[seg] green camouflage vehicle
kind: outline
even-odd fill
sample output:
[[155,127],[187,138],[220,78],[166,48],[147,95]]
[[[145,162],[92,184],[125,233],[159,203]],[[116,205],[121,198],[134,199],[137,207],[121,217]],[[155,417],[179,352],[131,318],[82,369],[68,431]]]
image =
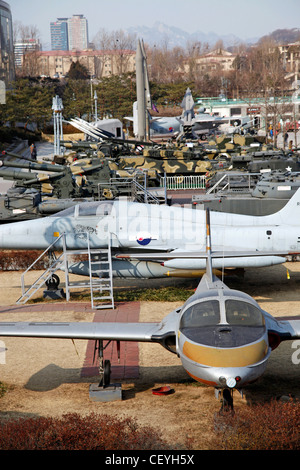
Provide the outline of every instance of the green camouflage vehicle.
[[211,168],[211,163],[208,158],[204,159],[202,152],[192,151],[187,147],[180,148],[150,149],[144,149],[140,154],[124,156],[120,156],[116,161],[110,163],[110,168],[116,171],[121,176],[125,176],[130,174],[130,171],[139,169],[148,171],[148,174],[152,176],[157,175],[163,176],[165,173],[167,176],[174,175],[197,175],[206,174]]

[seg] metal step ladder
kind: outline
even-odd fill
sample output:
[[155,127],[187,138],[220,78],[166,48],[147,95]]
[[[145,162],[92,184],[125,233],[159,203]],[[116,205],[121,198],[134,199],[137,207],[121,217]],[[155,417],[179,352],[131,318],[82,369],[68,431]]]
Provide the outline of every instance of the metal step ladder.
[[[108,247],[104,249],[91,249],[90,246],[88,234],[86,234],[87,244],[87,249],[73,251],[66,248],[65,234],[62,234],[59,238],[46,249],[27,269],[21,276],[21,283],[22,293],[21,297],[17,300],[16,304],[24,304],[44,285],[52,278],[55,272],[63,268],[65,273],[66,300],[70,301],[70,288],[90,288],[92,308],[100,309],[101,308],[110,308],[114,309],[113,282],[110,235],[108,238]],[[80,282],[70,282],[68,269],[69,257],[75,254],[78,255],[87,255],[89,266],[89,282],[84,281]],[[48,253],[52,253],[52,261],[50,265],[42,275],[26,290],[25,283],[25,277],[28,272],[33,269],[40,259]],[[63,252],[58,258],[54,254],[55,245],[62,239]]]
[[[52,278],[54,273],[59,270],[61,266],[65,261],[65,239],[62,234],[58,239],[47,248],[27,269],[21,276],[21,285],[22,293],[21,297],[17,300],[16,304],[25,304],[45,283]],[[40,260],[46,253],[52,253],[52,263],[40,277],[26,290],[25,285],[25,276]],[[56,244],[62,239],[63,245],[63,253],[57,258],[52,251]]]
[[110,308],[114,309],[113,280],[112,266],[110,237],[108,237],[108,247],[104,249],[91,250],[88,242],[88,250],[89,268],[90,280],[91,302],[92,308],[99,309],[105,309]]
[[29,289],[27,289],[17,301],[16,303],[19,304],[25,304],[42,286],[46,284],[48,280],[50,280],[57,269],[59,269],[58,264],[60,267],[61,263],[61,257],[59,257],[38,279],[31,285]]

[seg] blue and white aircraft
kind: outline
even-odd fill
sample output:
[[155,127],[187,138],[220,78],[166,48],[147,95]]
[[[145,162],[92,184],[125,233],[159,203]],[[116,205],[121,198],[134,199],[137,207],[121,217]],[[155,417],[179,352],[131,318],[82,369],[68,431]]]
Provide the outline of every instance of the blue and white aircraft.
[[[139,277],[146,278],[172,276],[199,277],[201,270],[205,269],[205,261],[202,257],[206,247],[205,211],[172,206],[136,203],[122,200],[90,202],[80,204],[67,209],[52,216],[39,219],[0,225],[0,249],[45,250],[57,239],[56,249],[62,248],[62,234],[65,239],[67,249],[74,250],[87,249],[87,243],[93,249],[99,249],[111,246],[113,275],[120,277]],[[211,212],[211,227],[216,258],[214,264],[214,269],[253,268],[284,263],[287,256],[297,256],[300,252],[300,189],[295,194],[279,212],[264,216],[253,216],[229,213]],[[89,275],[87,264],[81,263],[70,267],[71,271],[78,274]],[[237,256],[242,252],[244,257]]]
[[172,311],[160,322],[149,323],[83,322],[46,323],[40,322],[0,322],[0,337],[68,338],[72,339],[95,340],[100,354],[100,364],[101,386],[106,387],[110,382],[110,362],[103,358],[103,341],[129,341],[158,343],[171,352],[178,355],[186,372],[195,380],[213,387],[223,393],[223,406],[227,409],[233,409],[233,390],[240,390],[260,377],[264,372],[271,353],[282,341],[300,338],[300,318],[277,320],[263,310],[253,298],[246,294],[229,288],[212,273],[216,254],[211,249],[209,216],[206,225],[206,251],[202,256],[206,264],[206,271],[193,295],[187,300],[183,306]]

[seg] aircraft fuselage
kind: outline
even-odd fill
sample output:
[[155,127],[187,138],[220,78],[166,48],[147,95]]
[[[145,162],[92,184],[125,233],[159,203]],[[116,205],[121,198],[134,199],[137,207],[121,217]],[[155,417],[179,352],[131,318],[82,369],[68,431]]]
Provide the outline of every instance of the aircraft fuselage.
[[[112,247],[130,249],[168,249],[205,250],[205,211],[184,208],[123,202],[105,203],[99,203],[103,213],[99,215],[92,215],[80,210],[81,205],[61,212],[54,216],[4,225],[0,226],[0,247],[4,249],[45,249],[61,235],[65,233],[67,246],[71,249],[86,247],[86,238],[88,233],[91,247],[96,248],[106,247],[110,236]],[[287,251],[292,253],[300,251],[300,228],[296,225],[289,225],[288,220],[281,224],[272,222],[272,218],[267,217],[255,217],[215,212],[211,213],[212,243],[215,250],[242,249],[251,250],[283,252]],[[109,207],[109,211],[105,211],[105,207]],[[89,207],[88,203],[81,206]]]

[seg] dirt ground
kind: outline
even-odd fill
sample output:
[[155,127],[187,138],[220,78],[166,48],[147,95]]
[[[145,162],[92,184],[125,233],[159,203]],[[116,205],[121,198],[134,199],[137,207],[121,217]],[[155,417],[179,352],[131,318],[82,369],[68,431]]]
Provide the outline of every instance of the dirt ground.
[[[80,375],[86,351],[86,341],[75,341],[75,347],[71,340],[6,338],[0,338],[0,352],[5,354],[5,364],[0,364],[0,381],[6,385],[8,390],[0,401],[0,419],[29,416],[60,416],[66,413],[74,412],[86,415],[92,412],[134,417],[142,425],[151,425],[172,443],[184,442],[186,437],[193,438],[195,449],[210,449],[214,426],[214,415],[220,410],[220,402],[216,398],[212,388],[196,384],[188,379],[177,356],[170,353],[157,344],[139,344],[140,364],[140,378],[122,384],[122,400],[104,403],[94,402],[89,399],[89,385],[97,382],[97,378],[85,378]],[[287,263],[281,266],[246,271],[244,278],[230,277],[224,280],[228,286],[245,291],[257,299],[262,308],[275,316],[300,316],[300,263]],[[296,351],[292,347],[292,342],[284,342],[272,354],[265,374],[260,380],[245,389],[243,398],[237,391],[234,395],[235,409],[247,406],[251,403],[290,394],[300,398],[300,366],[292,363],[292,354]],[[58,303],[57,312],[29,313],[14,311],[0,313],[0,321],[93,321],[93,313],[69,311],[65,312],[59,311]],[[20,272],[1,272],[0,277],[0,306],[14,305],[20,294]],[[181,302],[141,302],[140,321],[159,321],[170,311],[181,304]],[[161,385],[170,385],[176,393],[166,396],[157,396],[152,394],[152,389]],[[290,279],[286,276],[288,268]],[[3,352],[3,339],[5,348]]]

